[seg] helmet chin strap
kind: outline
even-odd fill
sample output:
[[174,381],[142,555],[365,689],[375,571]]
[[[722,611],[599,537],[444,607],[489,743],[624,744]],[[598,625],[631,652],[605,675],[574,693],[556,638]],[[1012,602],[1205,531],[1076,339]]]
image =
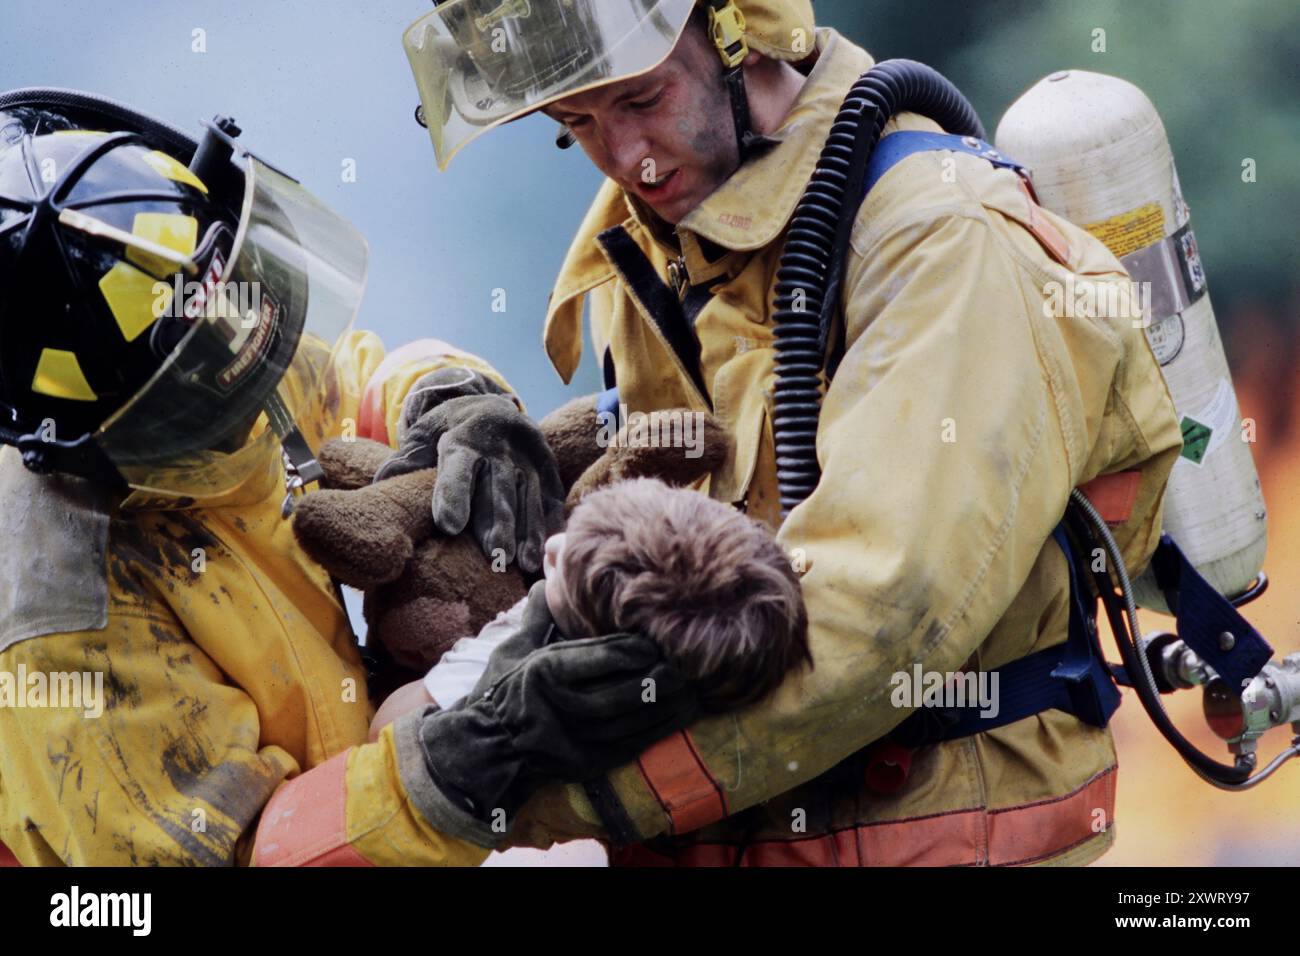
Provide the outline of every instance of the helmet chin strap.
[[129,490],[126,480],[96,442],[93,434],[87,433],[74,440],[57,440],[47,435],[43,430],[31,433],[0,427],[0,441],[15,446],[22,455],[22,462],[28,470],[38,474],[60,473],[80,477],[123,494]]
[[269,423],[280,440],[285,462],[286,496],[281,508],[282,518],[289,518],[296,504],[296,497],[302,493],[306,486],[319,481],[324,477],[324,472],[314,452],[294,421],[292,416],[277,393],[273,391],[264,403]]
[[751,114],[743,72],[743,62],[750,51],[745,36],[745,18],[733,0],[708,0],[709,30],[712,41],[723,63],[724,69],[723,79],[728,91],[741,166],[754,155],[764,140],[753,128]]
[[[0,439],[18,449],[28,470],[41,474],[60,473],[78,476],[122,493],[128,493],[130,489],[125,479],[94,439],[94,435],[88,433],[73,441],[58,441],[39,433],[28,434],[0,425]],[[324,472],[314,452],[296,424],[287,407],[277,393],[272,393],[263,403],[270,425],[280,440],[285,464],[286,497],[282,506],[282,517],[288,518],[293,512],[297,497],[307,486],[323,479]]]

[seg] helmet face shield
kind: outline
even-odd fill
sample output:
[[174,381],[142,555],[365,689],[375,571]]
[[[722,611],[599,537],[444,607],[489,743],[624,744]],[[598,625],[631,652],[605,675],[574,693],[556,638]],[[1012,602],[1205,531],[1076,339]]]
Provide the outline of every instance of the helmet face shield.
[[424,118],[441,168],[467,143],[492,128],[578,92],[635,76],[655,68],[670,55],[695,6],[695,0],[448,0],[408,28],[402,40],[419,89]]
[[[160,315],[151,332],[160,351],[168,356],[145,386],[101,426],[95,440],[132,487],[156,494],[200,498],[226,494],[253,476],[276,471],[280,463],[279,438],[285,424],[321,398],[337,347],[351,326],[362,296],[368,260],[366,240],[346,221],[328,209],[300,185],[249,156],[239,227],[227,256],[218,247],[201,275],[183,276],[153,286]],[[275,422],[268,420],[268,406],[278,412]]]

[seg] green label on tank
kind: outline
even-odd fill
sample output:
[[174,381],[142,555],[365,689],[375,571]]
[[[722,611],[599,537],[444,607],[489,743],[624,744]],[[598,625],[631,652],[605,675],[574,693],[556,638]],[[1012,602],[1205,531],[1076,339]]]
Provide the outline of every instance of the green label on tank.
[[1182,418],[1181,427],[1183,442],[1182,456],[1197,465],[1201,464],[1207,452],[1213,431],[1211,427],[1188,416]]

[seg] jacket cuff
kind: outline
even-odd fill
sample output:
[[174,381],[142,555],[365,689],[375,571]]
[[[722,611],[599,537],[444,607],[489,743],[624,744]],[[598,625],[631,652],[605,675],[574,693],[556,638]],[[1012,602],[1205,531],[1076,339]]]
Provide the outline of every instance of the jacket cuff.
[[438,709],[431,707],[404,715],[397,720],[393,727],[394,740],[401,783],[411,803],[432,827],[445,834],[488,849],[495,849],[505,837],[505,833],[494,833],[490,826],[454,804],[433,782],[425,760],[420,731],[424,718]]
[[525,412],[519,396],[501,381],[468,364],[452,364],[428,372],[415,381],[408,390],[403,400],[397,427],[399,444],[404,435],[416,421],[452,399],[493,395],[499,395],[510,400],[520,412]]

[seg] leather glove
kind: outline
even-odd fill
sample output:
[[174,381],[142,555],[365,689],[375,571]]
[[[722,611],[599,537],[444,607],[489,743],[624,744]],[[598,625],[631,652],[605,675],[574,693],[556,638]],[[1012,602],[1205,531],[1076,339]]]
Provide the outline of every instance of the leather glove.
[[518,559],[519,568],[529,573],[540,571],[546,537],[563,529],[565,495],[556,461],[540,430],[501,388],[481,374],[462,368],[445,368],[419,379],[408,398],[399,429],[399,452],[376,472],[375,481],[436,465],[438,473],[432,497],[432,517],[441,534],[458,535],[468,527],[486,556],[492,558],[499,547],[507,563]]
[[[542,581],[531,592],[520,633],[498,647],[476,689],[455,709],[426,713],[417,733],[432,787],[423,810],[437,829],[482,846],[499,846],[521,807],[538,787],[551,780],[579,783],[636,758],[650,744],[691,724],[702,712],[694,691],[677,669],[665,660],[657,645],[641,635],[621,634],[571,641],[560,638],[546,606]],[[653,681],[653,701],[646,702],[646,679]]]

